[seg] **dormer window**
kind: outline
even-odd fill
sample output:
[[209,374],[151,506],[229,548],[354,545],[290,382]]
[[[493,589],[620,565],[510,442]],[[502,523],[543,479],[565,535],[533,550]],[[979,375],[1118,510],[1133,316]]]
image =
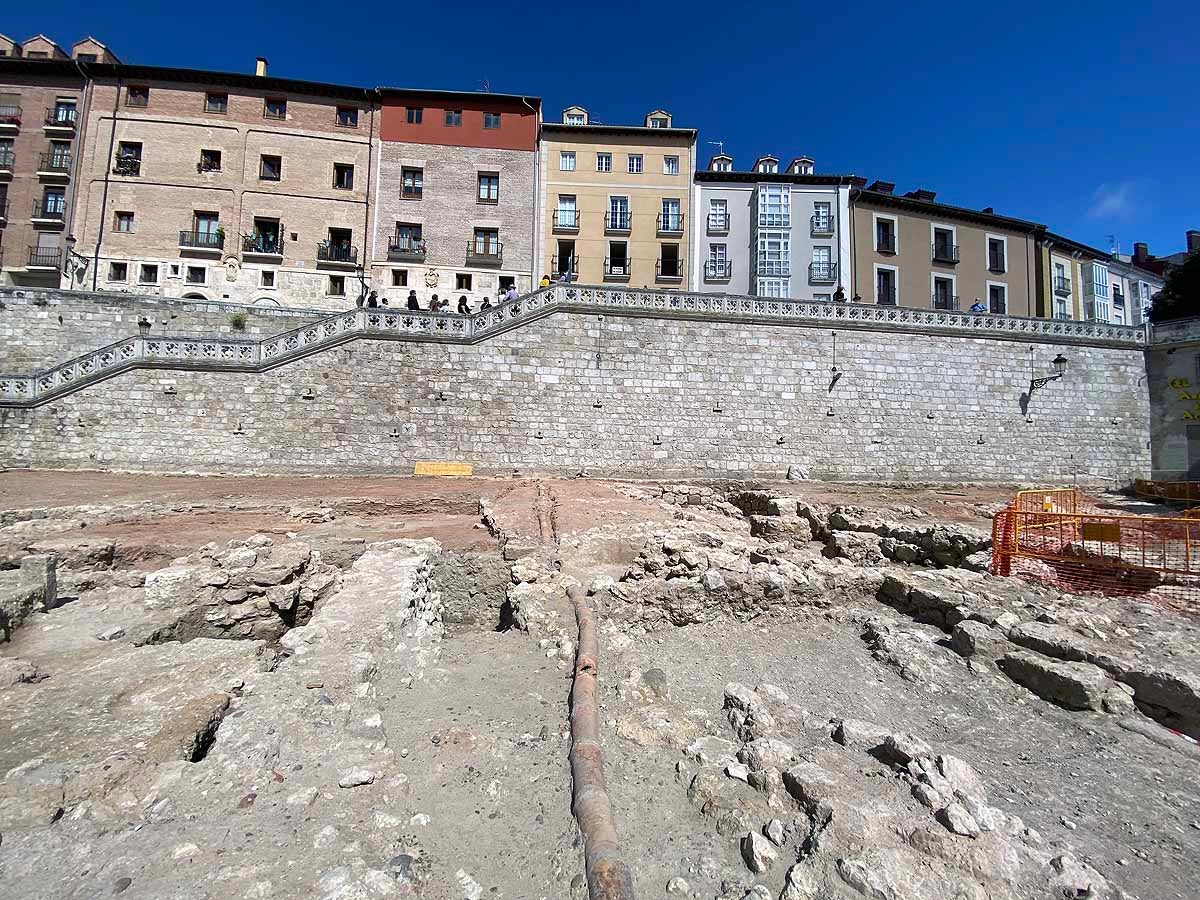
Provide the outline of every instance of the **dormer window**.
[[709,167],[711,171],[732,171],[732,157],[719,152],[710,159]]
[[651,117],[650,122],[650,128],[664,128],[668,127],[668,120],[662,117]]
[[806,157],[801,157],[792,161],[789,167],[789,173],[797,175],[809,175],[813,174],[814,161]]
[[646,127],[663,129],[670,128],[672,124],[670,115],[666,110],[656,109],[647,114],[644,123]]
[[732,171],[732,166],[729,161],[720,161],[716,164],[715,169],[717,171]]
[[565,124],[570,125],[585,125],[585,117],[583,114],[575,113],[570,113],[565,116]]
[[761,159],[756,166],[756,171],[760,173],[778,173],[778,161],[773,159]]
[[588,115],[585,108],[576,106],[564,109],[563,114],[563,124],[568,125],[583,126],[588,124]]

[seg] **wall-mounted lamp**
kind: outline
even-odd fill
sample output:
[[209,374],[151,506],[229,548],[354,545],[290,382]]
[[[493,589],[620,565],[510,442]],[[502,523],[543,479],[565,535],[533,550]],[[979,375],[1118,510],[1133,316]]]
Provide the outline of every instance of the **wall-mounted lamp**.
[[311,400],[315,399],[315,393],[311,387],[307,387],[300,396],[300,399],[305,400]]
[[69,274],[69,287],[73,288],[75,279],[76,269],[82,273],[86,271],[90,261],[87,257],[80,254],[75,251],[77,240],[73,234],[68,234],[64,240],[66,250],[70,267]]
[[1068,361],[1060,352],[1051,363],[1054,369],[1054,374],[1040,377],[1032,377],[1032,347],[1031,350],[1031,379],[1029,389],[1029,394],[1032,395],[1035,391],[1044,387],[1051,382],[1063,378],[1067,369]]
[[440,402],[446,402],[448,398],[447,399],[446,395],[444,391],[438,391],[435,397],[436,400]]
[[600,409],[604,406],[600,400],[593,401],[592,407],[595,409]]
[[174,385],[169,385],[164,388],[163,393],[169,396],[174,396],[177,394],[177,390]]
[[713,408],[713,413],[723,413],[723,409],[722,404],[718,401]]
[[661,435],[655,435],[655,436],[652,442],[654,446],[660,446],[662,443]]
[[776,441],[777,446],[778,445],[783,445],[785,442],[785,437],[783,436],[779,436]]

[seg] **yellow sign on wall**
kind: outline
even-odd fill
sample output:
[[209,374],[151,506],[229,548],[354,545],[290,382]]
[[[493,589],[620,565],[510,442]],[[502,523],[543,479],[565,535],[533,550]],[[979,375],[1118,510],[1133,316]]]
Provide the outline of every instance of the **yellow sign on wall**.
[[457,462],[429,461],[417,461],[414,467],[414,475],[439,476],[472,476],[474,467],[470,464]]

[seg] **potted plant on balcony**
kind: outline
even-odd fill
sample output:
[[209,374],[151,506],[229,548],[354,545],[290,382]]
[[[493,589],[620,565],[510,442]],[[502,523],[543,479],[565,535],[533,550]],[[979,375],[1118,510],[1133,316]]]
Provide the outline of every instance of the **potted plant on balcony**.
[[218,225],[215,232],[216,240],[218,247],[224,247],[225,231],[223,226]]

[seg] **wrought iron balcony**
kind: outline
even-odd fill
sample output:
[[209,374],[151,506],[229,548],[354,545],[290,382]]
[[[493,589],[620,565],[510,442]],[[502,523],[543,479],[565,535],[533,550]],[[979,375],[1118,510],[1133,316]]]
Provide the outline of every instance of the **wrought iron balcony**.
[[578,269],[579,257],[573,255],[568,258],[567,263],[565,267],[560,267],[558,254],[552,255],[552,272],[556,274],[567,274],[574,278],[578,276]]
[[732,261],[728,260],[710,260],[704,263],[704,279],[707,281],[726,281],[730,280],[732,272]]
[[811,228],[812,235],[831,235],[834,233],[833,216],[828,216],[815,215],[810,218]]
[[959,295],[931,294],[931,302],[932,308],[938,310],[955,311],[959,310]]
[[631,261],[628,257],[620,258],[612,258],[606,257],[604,261],[604,275],[605,279],[618,280],[629,280],[631,273]]
[[0,127],[15,128],[19,128],[22,121],[22,107],[15,105],[4,105],[0,107]]
[[611,210],[605,214],[605,228],[606,232],[611,232],[629,233],[631,230],[631,214],[627,211],[615,212]]
[[65,204],[64,199],[61,195],[55,198],[46,197],[34,199],[32,218],[36,220],[48,220],[62,223],[65,213]]
[[657,221],[657,233],[660,235],[679,235],[683,233],[684,229],[684,214],[680,213],[669,213],[665,215],[659,214]]
[[61,258],[62,252],[60,248],[29,247],[28,268],[36,268],[57,269],[61,268]]
[[140,166],[141,162],[140,158],[132,157],[119,157],[114,160],[113,174],[127,176],[140,176]]
[[877,305],[895,306],[897,304],[896,287],[876,287]]
[[817,262],[812,262],[809,267],[809,279],[810,283],[818,284],[835,283],[837,274],[837,264],[832,262],[827,263]]
[[348,244],[326,241],[318,244],[317,253],[317,261],[323,263],[346,265],[357,265],[358,248]]
[[422,240],[416,240],[406,237],[391,237],[388,244],[388,259],[395,260],[421,262],[426,259],[426,243]]
[[466,264],[489,266],[496,266],[502,264],[503,243],[497,241],[479,242],[469,240],[466,250]]
[[51,151],[40,155],[38,169],[38,174],[47,174],[57,176],[65,176],[69,175],[71,164],[71,156],[67,153]]
[[76,125],[77,111],[74,106],[66,107],[47,108],[44,123],[46,128],[69,129],[73,130]]
[[578,210],[557,209],[554,213],[553,227],[555,231],[564,232],[578,232],[579,228],[579,214]]
[[1007,271],[1004,257],[989,254],[989,259],[988,268],[990,272],[1002,274]]
[[282,245],[279,233],[269,232],[257,232],[249,235],[243,235],[242,250],[243,254],[278,256],[283,256]]
[[1056,276],[1054,279],[1054,293],[1068,295],[1072,293],[1072,285],[1070,277],[1062,276]]
[[13,169],[15,160],[15,153],[11,150],[0,151],[0,170],[10,171]]
[[683,279],[684,267],[684,262],[682,258],[670,259],[665,259],[659,258],[656,262],[656,280],[663,281],[680,281]]
[[401,199],[421,200],[423,196],[423,185],[403,184],[401,191]]
[[225,236],[223,232],[198,231],[180,230],[179,235],[179,242],[178,246],[182,249],[213,251],[219,251],[223,249]]
[[956,264],[960,261],[959,256],[959,246],[937,241],[931,243],[931,259],[935,262],[950,264]]
[[894,233],[876,234],[876,251],[883,254],[896,254],[896,237]]
[[730,220],[728,213],[709,213],[707,217],[707,233],[712,234],[726,234],[729,232]]

